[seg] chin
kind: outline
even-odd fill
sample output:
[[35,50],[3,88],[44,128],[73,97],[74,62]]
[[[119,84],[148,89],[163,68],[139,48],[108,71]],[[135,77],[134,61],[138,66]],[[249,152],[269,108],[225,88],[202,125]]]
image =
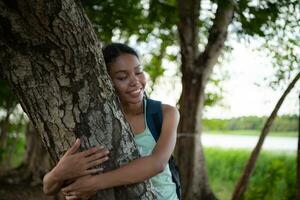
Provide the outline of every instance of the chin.
[[142,96],[138,98],[129,98],[125,101],[131,104],[135,104],[139,103],[143,101],[143,96]]
[[139,103],[143,101],[143,98],[139,98],[141,99],[131,100],[130,103],[135,104]]

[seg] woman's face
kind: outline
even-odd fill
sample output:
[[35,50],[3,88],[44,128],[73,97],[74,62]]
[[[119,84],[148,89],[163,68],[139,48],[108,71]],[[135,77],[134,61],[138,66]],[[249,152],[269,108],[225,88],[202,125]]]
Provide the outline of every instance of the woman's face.
[[122,103],[128,104],[129,103],[133,104],[141,102],[143,98],[146,81],[142,66],[140,64],[139,59],[135,55],[124,53],[117,57],[115,61],[110,66],[110,72],[109,72],[113,82],[113,84],[120,99]]

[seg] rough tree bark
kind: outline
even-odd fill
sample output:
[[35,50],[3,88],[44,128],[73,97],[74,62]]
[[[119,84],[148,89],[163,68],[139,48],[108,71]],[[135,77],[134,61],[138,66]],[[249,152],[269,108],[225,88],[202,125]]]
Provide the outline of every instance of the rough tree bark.
[[[105,170],[110,170],[121,166],[138,157],[139,155],[134,142],[130,128],[121,111],[118,99],[115,94],[104,64],[100,44],[81,6],[79,1],[68,0],[44,1],[19,0],[21,1],[0,1],[0,75],[7,80],[17,95],[24,110],[40,134],[44,144],[52,159],[57,162],[60,157],[73,143],[77,137],[81,138],[81,150],[97,145],[103,145],[110,150],[110,160],[103,166]],[[93,199],[105,199],[109,200],[120,199],[155,199],[152,189],[148,181],[130,186],[110,189],[98,193]]]
[[232,200],[240,200],[246,190],[248,183],[251,174],[254,169],[256,162],[257,159],[264,141],[277,115],[277,113],[286,97],[292,89],[300,77],[300,71],[291,82],[280,98],[275,106],[275,107],[271,114],[267,120],[261,132],[258,142],[255,147],[251,154],[251,155],[246,164],[243,172],[239,180],[236,185],[235,189],[232,196]]
[[198,24],[200,5],[200,1],[194,0],[179,0],[178,8],[179,10],[179,21],[178,26],[180,41],[181,55],[182,65],[181,63],[182,81],[182,92],[179,103],[181,116],[178,132],[180,132],[176,149],[176,153],[182,178],[183,192],[184,200],[207,199],[205,200],[216,199],[209,186],[208,182],[207,173],[205,168],[203,151],[200,139],[201,130],[200,123],[202,114],[204,98],[204,92],[206,84],[214,66],[222,50],[226,39],[228,26],[232,20],[234,9],[234,0],[218,1],[218,6],[212,28],[210,29],[208,41],[204,51],[201,53],[198,52],[198,37],[199,31]]

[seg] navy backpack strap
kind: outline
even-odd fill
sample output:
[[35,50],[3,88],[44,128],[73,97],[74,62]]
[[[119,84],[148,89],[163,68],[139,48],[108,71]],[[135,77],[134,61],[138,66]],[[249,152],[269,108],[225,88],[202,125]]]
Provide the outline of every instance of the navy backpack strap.
[[[156,142],[158,141],[161,131],[163,120],[162,107],[162,103],[159,101],[154,100],[150,99],[146,99],[146,104],[147,102],[146,109],[146,121],[149,129]],[[182,200],[181,186],[180,181],[180,176],[179,171],[174,158],[175,157],[171,156],[168,163],[169,163],[169,167],[172,174],[172,179],[176,186],[176,192],[179,200]]]
[[159,101],[154,100],[150,99],[146,99],[147,103],[146,108],[146,119],[148,127],[156,142],[157,142],[160,135],[163,120],[162,111],[162,103]]

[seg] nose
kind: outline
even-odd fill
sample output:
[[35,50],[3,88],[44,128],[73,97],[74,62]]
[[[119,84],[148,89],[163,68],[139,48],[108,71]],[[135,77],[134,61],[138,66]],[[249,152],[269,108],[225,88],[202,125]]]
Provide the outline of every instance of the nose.
[[131,75],[130,84],[131,86],[135,86],[138,82],[138,77],[134,75],[132,77]]

